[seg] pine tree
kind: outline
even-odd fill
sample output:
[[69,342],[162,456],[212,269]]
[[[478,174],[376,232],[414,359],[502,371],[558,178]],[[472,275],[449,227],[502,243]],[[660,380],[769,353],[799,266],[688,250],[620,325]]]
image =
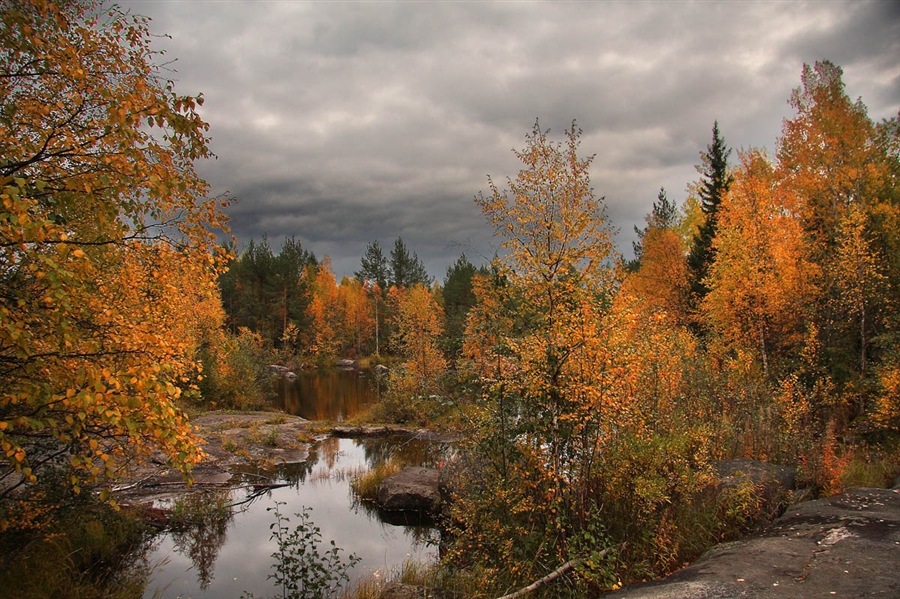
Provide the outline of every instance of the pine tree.
[[424,265],[415,253],[410,254],[402,238],[398,237],[390,255],[390,262],[391,286],[408,288],[420,283],[426,287],[431,285],[432,281]]
[[656,200],[653,204],[651,214],[645,218],[647,225],[644,229],[633,226],[638,239],[632,243],[635,259],[628,265],[630,271],[635,271],[639,269],[644,249],[644,237],[650,228],[667,229],[673,228],[678,223],[678,210],[674,203],[668,200],[665,189],[661,187]]
[[376,240],[367,245],[366,251],[361,258],[361,266],[360,270],[355,272],[354,275],[361,283],[376,283],[381,290],[387,290],[387,281],[389,273],[388,262],[378,241]]
[[466,321],[469,311],[476,304],[476,299],[473,289],[473,278],[478,270],[463,253],[454,264],[448,267],[444,282],[443,292],[445,321],[444,328],[445,338],[444,349],[448,356],[455,357],[462,349],[463,337],[466,325]]

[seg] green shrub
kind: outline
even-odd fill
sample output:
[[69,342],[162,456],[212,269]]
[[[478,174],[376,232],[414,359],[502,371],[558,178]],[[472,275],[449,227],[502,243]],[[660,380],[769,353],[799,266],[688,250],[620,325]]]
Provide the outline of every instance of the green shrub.
[[[274,506],[266,509],[275,514],[275,522],[270,525],[272,533],[270,538],[278,543],[278,550],[272,554],[274,561],[273,568],[274,572],[268,576],[280,590],[279,598],[286,599],[320,599],[335,596],[338,592],[349,580],[349,570],[361,559],[352,553],[345,559],[340,555],[342,550],[332,541],[330,548],[320,553],[321,535],[320,529],[313,524],[310,518],[311,508],[305,508],[294,516],[300,520],[293,528],[289,527],[291,519],[281,514],[279,507],[286,503],[276,501]],[[253,597],[253,594],[245,593],[242,597]]]
[[274,357],[273,349],[265,343],[260,335],[242,328],[236,335],[223,330],[214,341],[203,347],[201,351],[201,359],[203,367],[202,377],[198,384],[202,401],[210,407],[223,407],[243,410],[260,408],[274,397],[274,387],[268,368]]

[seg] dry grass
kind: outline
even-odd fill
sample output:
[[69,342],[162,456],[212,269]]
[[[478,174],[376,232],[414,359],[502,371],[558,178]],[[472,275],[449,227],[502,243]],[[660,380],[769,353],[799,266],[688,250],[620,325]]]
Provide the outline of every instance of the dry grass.
[[374,468],[366,472],[357,474],[351,477],[350,482],[351,488],[359,499],[372,501],[376,500],[381,481],[390,476],[400,471],[400,466],[394,462],[389,460],[380,463]]

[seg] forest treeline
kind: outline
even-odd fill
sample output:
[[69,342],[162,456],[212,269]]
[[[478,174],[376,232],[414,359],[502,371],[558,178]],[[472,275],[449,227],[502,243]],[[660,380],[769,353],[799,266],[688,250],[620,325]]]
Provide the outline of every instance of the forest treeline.
[[0,525],[5,549],[64,536],[54,524],[87,488],[106,500],[110,481],[154,454],[186,474],[204,456],[186,412],[260,406],[272,384],[264,366],[274,360],[327,363],[337,356],[392,356],[390,377],[369,419],[458,428],[466,432],[451,465],[457,499],[445,524],[452,537],[440,570],[473,595],[501,594],[575,560],[568,590],[575,597],[671,571],[709,546],[756,523],[763,505],[751,487],[713,495],[710,460],[744,456],[797,466],[799,480],[812,493],[832,493],[852,484],[879,485],[896,473],[900,421],[900,119],[873,122],[863,102],[847,96],[840,67],[826,61],[804,66],[773,155],[755,147],[733,153],[716,122],[685,202],[677,207],[662,189],[638,234],[633,261],[617,255],[602,196],[594,194],[575,122],[558,142],[536,123],[517,155],[522,169],[503,188],[492,179],[475,201],[502,241],[503,253],[480,267],[461,256],[437,285],[399,237],[387,257],[377,240],[370,243],[354,276],[336,282],[329,263],[289,237],[276,252],[264,239],[238,249],[216,239],[227,235],[226,198],[211,198],[193,162],[209,157],[207,127],[196,111],[204,98],[177,94],[151,48],[147,20],[98,3],[14,0],[0,12],[0,371]]
[[385,255],[377,239],[368,244],[353,277],[343,277],[338,284],[327,255],[320,261],[292,237],[287,237],[276,254],[265,237],[260,243],[252,240],[239,252],[232,247],[225,248],[233,258],[219,280],[227,325],[235,334],[245,329],[258,333],[268,346],[296,359],[310,359],[317,364],[331,364],[335,358],[398,354],[393,334],[400,304],[414,286],[428,287],[443,312],[441,316],[444,333],[440,342],[449,355],[456,354],[461,346],[465,316],[474,302],[472,278],[477,270],[463,253],[448,269],[442,283],[435,282],[415,252],[411,254],[402,238],[397,238],[389,255]]
[[[610,303],[626,302],[644,317],[659,318],[690,333],[694,346],[723,363],[759,370],[762,381],[801,381],[822,386],[825,374],[834,392],[847,398],[844,421],[863,415],[884,425],[895,420],[896,306],[898,275],[897,217],[897,119],[874,124],[861,101],[852,102],[845,92],[840,68],[826,61],[803,69],[802,84],[789,98],[797,115],[786,122],[774,158],[761,149],[749,148],[733,156],[715,122],[709,146],[701,152],[700,179],[688,185],[688,199],[677,207],[662,188],[642,229],[638,228],[632,261],[613,254],[610,234],[564,240],[572,244],[599,244],[609,249],[595,258],[554,265],[582,276],[585,265],[602,265],[608,282],[602,291]],[[234,332],[247,327],[289,354],[328,358],[398,352],[395,320],[412,286],[428,287],[443,327],[439,345],[451,363],[473,357],[462,353],[466,321],[473,306],[483,310],[484,292],[476,298],[473,288],[503,275],[505,260],[477,268],[463,255],[448,269],[442,283],[433,280],[399,237],[387,258],[377,240],[369,244],[356,274],[336,282],[327,258],[321,262],[291,237],[275,254],[265,239],[235,253],[220,281],[227,322]],[[523,216],[552,227],[552,220],[535,209]],[[539,244],[553,245],[531,229],[527,252]],[[497,222],[498,229],[509,231],[509,222]],[[525,190],[533,198],[541,190]]]

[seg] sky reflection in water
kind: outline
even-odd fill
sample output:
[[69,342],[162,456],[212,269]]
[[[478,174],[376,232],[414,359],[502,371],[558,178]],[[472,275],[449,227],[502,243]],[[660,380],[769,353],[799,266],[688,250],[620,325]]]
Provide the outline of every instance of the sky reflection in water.
[[[407,559],[422,561],[436,558],[438,533],[430,528],[387,524],[381,521],[375,508],[355,501],[350,490],[348,473],[372,466],[389,455],[404,465],[433,465],[442,458],[444,446],[401,437],[357,440],[326,438],[313,447],[308,463],[282,467],[277,474],[278,479],[290,482],[291,486],[273,490],[240,509],[226,528],[222,547],[204,547],[193,552],[215,560],[204,569],[212,571],[206,589],[201,583],[201,571],[185,553],[192,540],[182,538],[179,548],[176,537],[169,532],[161,537],[155,550],[149,557],[151,564],[158,564],[144,594],[144,599],[187,597],[214,599],[233,599],[248,591],[260,599],[276,592],[267,576],[272,573],[272,554],[278,547],[270,538],[274,514],[266,510],[277,501],[288,503],[280,509],[296,523],[295,513],[307,506],[312,508],[312,522],[321,529],[323,551],[334,540],[345,556],[352,552],[362,558],[352,573],[353,583],[377,572],[380,576],[400,568]],[[338,392],[339,399],[320,411],[314,406],[290,411],[305,417],[303,409],[321,412],[337,409],[343,417],[324,416],[329,419],[342,419],[370,401],[375,392],[362,399],[349,399],[349,393]],[[332,393],[341,386],[359,388],[360,378],[354,373],[337,373],[337,377],[315,383]],[[238,502],[246,496],[246,490],[232,492],[232,502]],[[312,383],[306,381],[297,388],[309,388]],[[215,534],[206,536],[215,541]]]

